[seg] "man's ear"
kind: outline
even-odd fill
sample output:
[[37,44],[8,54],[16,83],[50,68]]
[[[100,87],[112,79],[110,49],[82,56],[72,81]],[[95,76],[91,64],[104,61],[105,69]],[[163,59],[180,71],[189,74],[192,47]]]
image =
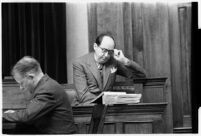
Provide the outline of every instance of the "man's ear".
[[95,51],[98,46],[95,42],[93,46],[93,47]]

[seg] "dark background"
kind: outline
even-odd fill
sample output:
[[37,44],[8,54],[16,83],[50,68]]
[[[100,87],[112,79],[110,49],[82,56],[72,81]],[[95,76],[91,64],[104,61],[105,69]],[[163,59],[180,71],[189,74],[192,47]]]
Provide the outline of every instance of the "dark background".
[[56,80],[61,83],[67,83],[66,62],[66,3],[2,3],[2,65],[2,73],[3,77],[10,76],[10,72],[15,63],[24,56],[32,56],[37,59],[40,63],[43,71]]

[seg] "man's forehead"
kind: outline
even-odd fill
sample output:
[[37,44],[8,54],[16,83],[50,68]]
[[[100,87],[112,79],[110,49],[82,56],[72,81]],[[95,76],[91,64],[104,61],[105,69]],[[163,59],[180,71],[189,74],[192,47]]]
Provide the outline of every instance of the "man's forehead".
[[101,47],[111,50],[113,50],[115,45],[114,41],[111,37],[107,36],[104,36],[102,42],[101,43]]

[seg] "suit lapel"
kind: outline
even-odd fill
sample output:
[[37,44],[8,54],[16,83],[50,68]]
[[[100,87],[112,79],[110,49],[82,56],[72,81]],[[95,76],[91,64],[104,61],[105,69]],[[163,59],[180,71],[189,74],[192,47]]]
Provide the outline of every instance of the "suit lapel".
[[105,88],[105,86],[109,79],[109,75],[111,74],[111,67],[112,69],[113,65],[105,65],[103,68],[103,77],[104,77],[103,81],[104,85],[103,83],[103,88]]
[[115,68],[117,64],[116,65],[117,62],[112,58],[111,58],[108,63],[105,64],[103,68],[104,80],[103,88],[107,90],[108,88],[108,84],[107,86],[108,82],[110,87],[111,82],[110,84],[110,79],[111,81],[114,80],[115,77],[113,76],[109,76],[112,75],[111,70],[114,66]]
[[101,81],[101,78],[99,70],[98,71],[97,66],[94,59],[94,53],[90,53],[89,57],[88,62],[87,61],[90,70],[94,76],[98,84],[101,89],[103,88],[103,85]]

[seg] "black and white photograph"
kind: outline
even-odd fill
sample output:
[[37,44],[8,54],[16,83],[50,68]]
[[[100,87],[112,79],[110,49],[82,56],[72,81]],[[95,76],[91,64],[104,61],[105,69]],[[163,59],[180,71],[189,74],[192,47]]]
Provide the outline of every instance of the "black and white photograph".
[[68,134],[72,135],[81,134],[198,134],[198,117],[199,101],[198,93],[200,89],[199,84],[199,76],[195,69],[199,69],[195,64],[200,63],[197,54],[201,31],[198,26],[198,2],[184,1],[179,2],[157,1],[149,2],[143,1],[49,1],[2,1],[1,6],[1,72],[2,128],[1,133],[7,135],[23,135],[56,134],[63,135]]

